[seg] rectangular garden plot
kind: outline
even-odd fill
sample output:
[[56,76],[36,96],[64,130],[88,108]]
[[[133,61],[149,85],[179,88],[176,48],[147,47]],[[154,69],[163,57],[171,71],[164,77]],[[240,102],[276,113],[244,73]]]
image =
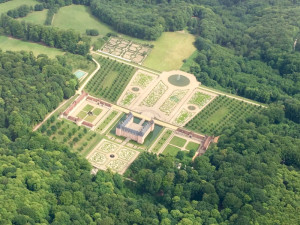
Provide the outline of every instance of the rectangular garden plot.
[[131,41],[116,37],[111,37],[101,49],[100,52],[103,52],[123,59],[127,61],[133,62],[138,64],[142,64],[142,63],[145,59],[150,51],[150,48],[145,44],[141,44],[135,43]]
[[123,174],[129,166],[136,158],[138,156],[139,152],[129,148],[123,146],[108,140],[103,139],[93,150],[93,151],[88,154],[87,158],[89,161],[95,168],[103,170],[111,169],[112,171],[117,172],[121,174]]

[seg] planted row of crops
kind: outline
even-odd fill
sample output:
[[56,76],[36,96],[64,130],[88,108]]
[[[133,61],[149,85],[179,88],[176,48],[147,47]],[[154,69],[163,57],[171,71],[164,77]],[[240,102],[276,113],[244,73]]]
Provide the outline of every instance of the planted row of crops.
[[97,97],[105,99],[111,102],[116,102],[123,91],[129,82],[135,71],[134,67],[109,59],[109,58],[100,57],[97,59],[101,66],[101,67],[97,74],[93,77],[86,87],[86,91],[90,94]]
[[261,107],[253,105],[237,100],[223,96],[219,96],[213,101],[205,108],[190,121],[187,123],[186,128],[198,132],[211,135],[220,135],[225,127],[237,124],[239,120],[261,110]]

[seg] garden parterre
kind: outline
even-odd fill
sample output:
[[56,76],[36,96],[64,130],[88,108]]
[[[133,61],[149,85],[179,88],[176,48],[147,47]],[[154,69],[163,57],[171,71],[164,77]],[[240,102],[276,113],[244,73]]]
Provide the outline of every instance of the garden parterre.
[[91,163],[93,166],[99,169],[105,170],[109,168],[115,172],[121,173],[125,172],[126,168],[132,163],[137,156],[138,156],[139,152],[108,140],[103,139],[93,150],[94,151],[90,152],[87,158]]
[[145,59],[150,51],[150,49],[148,45],[135,43],[131,41],[117,37],[111,37],[101,49],[100,51],[106,53],[110,54],[117,57],[122,58],[126,60],[134,63],[141,64]]
[[188,90],[175,90],[169,97],[161,106],[160,109],[161,111],[166,113],[166,115],[170,115],[170,114],[174,109],[175,106],[181,101],[183,97],[187,94]]
[[142,105],[144,105],[148,107],[154,106],[156,103],[162,96],[167,90],[168,88],[161,80],[152,90],[146,98],[145,98],[141,104]]

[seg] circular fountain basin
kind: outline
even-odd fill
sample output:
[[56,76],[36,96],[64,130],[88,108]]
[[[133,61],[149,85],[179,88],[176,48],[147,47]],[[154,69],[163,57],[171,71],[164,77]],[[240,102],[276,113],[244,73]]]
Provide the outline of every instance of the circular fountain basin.
[[172,76],[168,77],[168,82],[173,85],[175,86],[182,87],[186,86],[190,84],[190,79],[183,75],[176,74],[174,75],[170,75]]

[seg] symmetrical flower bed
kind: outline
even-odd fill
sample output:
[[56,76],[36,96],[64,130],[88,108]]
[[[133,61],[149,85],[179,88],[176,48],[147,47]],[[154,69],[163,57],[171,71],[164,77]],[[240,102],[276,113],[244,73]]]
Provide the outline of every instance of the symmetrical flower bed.
[[106,153],[113,153],[117,151],[118,147],[118,145],[108,141],[104,141],[98,148],[98,150],[99,150]]
[[130,160],[136,153],[135,151],[125,148],[123,148],[118,151],[118,156],[123,159],[128,160]]
[[190,98],[189,104],[192,104],[197,105],[200,109],[203,106],[211,100],[212,96],[205,94],[201,92],[196,92],[191,99]]
[[175,123],[180,126],[184,124],[186,121],[192,117],[194,113],[190,112],[185,109],[183,109],[179,114],[179,116],[175,119]]
[[132,102],[137,96],[138,95],[130,91],[127,91],[125,95],[124,94],[123,98],[120,103],[122,106],[129,106]]
[[101,142],[96,149],[92,152],[90,156],[88,156],[88,160],[96,167],[103,169],[109,168],[116,172],[124,172],[124,170],[130,163],[138,154],[138,152],[134,150],[127,148],[115,143],[108,140],[102,140]]
[[156,103],[162,96],[166,91],[168,89],[166,85],[161,81],[152,89],[152,90],[149,94],[143,101],[141,104],[142,105],[144,105],[150,107],[154,106]]
[[179,103],[186,94],[189,91],[187,90],[177,90],[173,92],[165,102],[161,105],[159,109],[163,112],[167,113],[166,114],[166,115],[170,115],[170,113],[174,110],[175,106]]
[[114,37],[113,36],[110,40],[105,43],[101,50],[102,51],[113,55],[118,56],[135,63],[141,64],[147,56],[150,50],[148,46],[136,43],[134,43],[131,41],[120,38]]
[[117,160],[110,161],[107,166],[108,167],[115,171],[119,172],[123,170],[126,167],[127,163],[128,162],[119,159],[115,159]]
[[138,73],[133,81],[131,85],[133,86],[137,86],[143,89],[147,87],[151,82],[154,78],[153,76],[148,75],[140,73]]
[[107,159],[107,157],[105,156],[106,155],[100,152],[95,152],[90,158],[89,160],[100,165],[106,163]]

